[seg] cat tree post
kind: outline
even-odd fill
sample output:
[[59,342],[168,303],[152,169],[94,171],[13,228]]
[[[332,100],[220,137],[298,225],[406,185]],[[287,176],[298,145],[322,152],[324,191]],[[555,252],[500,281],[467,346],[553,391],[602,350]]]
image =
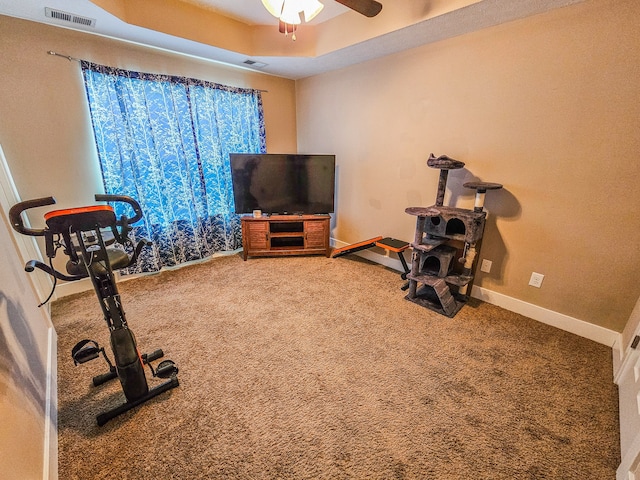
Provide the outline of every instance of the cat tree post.
[[458,161],[444,155],[437,157],[435,157],[432,152],[427,162],[428,167],[440,169],[439,181],[436,199],[436,206],[443,206],[448,176],[448,171],[452,169],[459,169],[464,167],[464,162]]
[[[466,188],[475,189],[476,191],[474,208],[474,212],[483,212],[485,196],[487,190],[494,190],[503,188],[502,184],[486,182],[467,182],[462,185]],[[463,273],[467,275],[471,275],[477,252],[475,243],[468,245],[464,260]],[[459,288],[459,295],[467,295],[468,285],[467,284]]]
[[474,207],[474,211],[479,212],[483,211],[484,205],[485,195],[488,190],[494,190],[503,188],[502,184],[487,182],[467,182],[463,184],[464,187],[476,190],[475,203]]

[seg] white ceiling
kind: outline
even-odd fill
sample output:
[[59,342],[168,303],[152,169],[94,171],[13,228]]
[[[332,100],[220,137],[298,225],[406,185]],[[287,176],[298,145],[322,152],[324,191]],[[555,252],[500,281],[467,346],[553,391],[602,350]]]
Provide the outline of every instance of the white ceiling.
[[[352,45],[318,57],[253,57],[249,59],[267,64],[260,71],[292,79],[297,79],[337,69],[422,45],[576,3],[585,0],[483,0],[469,6],[402,28],[367,41]],[[45,16],[45,6],[80,16],[96,19],[95,27],[73,26],[74,29],[204,58],[233,65],[243,66],[248,56],[125,23],[87,0],[0,0],[0,14],[16,17],[66,28],[70,28],[68,23]],[[264,8],[260,0],[180,0],[211,9],[248,24],[273,24],[276,29],[277,21]],[[324,0],[325,8],[311,23],[321,23],[339,15],[360,15],[331,0]],[[424,3],[426,9],[432,0],[412,0]],[[383,5],[394,0],[379,0]],[[58,52],[69,56],[74,52]],[[380,16],[386,12],[383,6]],[[302,35],[302,26],[298,34]]]
[[[275,20],[262,5],[261,0],[179,0],[184,2],[212,10],[248,24],[267,25],[276,25]],[[325,5],[323,9],[311,23],[316,24],[323,22],[348,11],[348,8],[332,0],[321,2]]]

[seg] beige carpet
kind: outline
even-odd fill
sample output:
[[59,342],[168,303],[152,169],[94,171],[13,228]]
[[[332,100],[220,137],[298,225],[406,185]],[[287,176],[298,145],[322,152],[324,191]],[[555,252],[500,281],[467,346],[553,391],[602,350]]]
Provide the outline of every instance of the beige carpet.
[[92,338],[108,347],[108,333],[95,297],[88,293],[65,298],[52,305],[59,345],[59,474],[61,479],[575,479],[613,479],[620,460],[616,388],[612,380],[611,349],[482,302],[471,301],[452,320],[405,300],[398,273],[351,256],[335,259],[308,257],[243,259],[235,255],[119,284],[128,319],[143,352],[160,348],[179,365],[181,386],[98,428],[94,415],[123,401],[118,381],[94,389],[90,378],[104,369],[102,360],[74,367],[70,354],[71,347],[82,338]]

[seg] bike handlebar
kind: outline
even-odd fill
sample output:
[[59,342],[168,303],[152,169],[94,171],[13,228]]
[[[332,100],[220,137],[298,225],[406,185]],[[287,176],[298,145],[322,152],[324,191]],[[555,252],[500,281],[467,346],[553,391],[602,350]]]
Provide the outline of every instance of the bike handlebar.
[[[25,226],[21,214],[25,211],[29,209],[51,205],[56,203],[55,197],[49,196],[20,202],[11,207],[9,212],[9,216],[12,228],[23,235],[34,236],[44,236],[47,230],[30,228]],[[138,202],[129,196],[119,195],[95,194],[95,201],[116,202],[123,202],[128,204],[134,209],[134,217],[130,219],[124,218],[127,225],[135,223],[143,217],[143,212]],[[117,222],[122,225],[122,220]]]
[[66,275],[41,262],[37,260],[29,260],[25,265],[25,271],[31,273],[37,268],[43,271],[51,276],[59,279],[65,281],[73,281],[82,279],[88,277],[88,273],[85,275]]
[[28,209],[40,207],[55,204],[56,202],[52,196],[24,201],[18,203],[10,208],[9,215],[12,228],[23,235],[36,236],[45,236],[45,229],[36,229],[25,227],[23,220],[21,216],[22,212]]
[[[10,208],[9,215],[12,228],[23,235],[34,236],[44,236],[46,241],[47,257],[53,258],[57,249],[54,245],[54,233],[62,233],[65,240],[65,252],[73,262],[79,261],[68,232],[57,232],[56,227],[53,232],[47,227],[40,229],[26,227],[21,215],[26,210],[55,204],[56,200],[51,196],[19,202]],[[112,231],[117,241],[123,244],[127,243],[134,244],[127,235],[132,229],[129,225],[138,222],[143,216],[142,209],[136,200],[128,196],[118,195],[96,194],[94,198],[99,202],[121,202],[129,204],[134,209],[134,216],[130,220],[125,214],[113,224],[108,220]],[[29,260],[25,266],[26,272],[32,272],[37,268],[55,278],[66,281],[72,281],[86,278],[90,273],[87,266],[87,272],[76,275],[66,275],[54,269],[52,265],[48,265],[36,260]],[[128,261],[126,265],[119,264],[119,268],[126,268],[135,262],[143,247],[151,243],[141,239],[135,247],[132,255],[128,255]],[[76,231],[83,250],[83,257],[87,254],[84,244],[80,238],[80,231]],[[107,262],[107,268],[110,268],[108,251],[104,251],[104,258]],[[81,228],[88,228],[89,222],[85,220],[80,222]],[[101,224],[96,220],[95,229],[99,228]],[[77,215],[81,215],[84,209],[80,208]],[[104,242],[100,239],[100,245],[105,248]],[[70,215],[74,214],[73,209],[68,211]],[[104,221],[102,227],[107,227]],[[63,214],[68,213],[62,210]]]

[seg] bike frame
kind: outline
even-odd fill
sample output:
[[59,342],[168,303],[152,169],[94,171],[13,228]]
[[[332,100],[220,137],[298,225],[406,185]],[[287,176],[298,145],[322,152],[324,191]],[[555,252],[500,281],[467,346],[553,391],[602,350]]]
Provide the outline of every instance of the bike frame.
[[[133,332],[129,329],[115,278],[114,269],[123,269],[135,263],[140,252],[149,242],[141,239],[135,247],[129,236],[131,225],[142,218],[142,211],[138,203],[130,197],[110,195],[95,195],[96,201],[125,202],[133,208],[134,216],[130,219],[124,215],[117,221],[113,207],[106,205],[99,205],[52,211],[44,215],[47,227],[43,229],[25,228],[21,215],[24,210],[55,204],[53,196],[17,203],[9,212],[12,228],[25,235],[45,237],[47,257],[54,258],[58,249],[64,246],[64,253],[68,256],[67,275],[54,269],[52,263],[48,266],[39,261],[31,260],[25,266],[25,271],[32,271],[37,267],[57,279],[73,281],[89,277],[99,301],[105,321],[109,329],[111,347],[115,360],[115,367],[109,360],[104,351],[96,342],[85,340],[78,343],[72,353],[76,364],[96,358],[102,353],[109,366],[109,372],[93,378],[95,386],[117,377],[120,381],[126,400],[125,404],[97,416],[98,424],[102,425],[112,418],[167,390],[178,386],[177,369],[172,361],[164,360],[155,372],[150,362],[163,356],[161,349],[145,356],[139,352]],[[150,390],[144,371],[144,364],[149,365],[154,376],[162,370],[164,378],[170,377],[168,381]],[[133,251],[132,256],[119,249],[107,248],[109,243],[118,243],[124,247],[130,246]],[[113,240],[106,240],[104,231],[113,235]]]

